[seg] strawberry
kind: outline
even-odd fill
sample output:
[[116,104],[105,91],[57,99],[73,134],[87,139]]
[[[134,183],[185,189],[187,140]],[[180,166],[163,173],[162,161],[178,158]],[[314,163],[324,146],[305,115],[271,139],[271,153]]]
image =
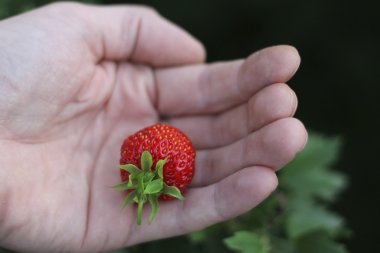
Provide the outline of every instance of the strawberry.
[[115,189],[124,191],[127,190],[128,194],[124,201],[124,206],[133,203],[137,203],[137,223],[141,224],[142,209],[145,203],[149,202],[151,206],[151,213],[149,219],[149,224],[153,221],[158,211],[158,200],[170,200],[174,198],[184,200],[182,194],[190,183],[194,175],[195,163],[195,150],[189,138],[178,129],[172,126],[165,124],[156,124],[139,131],[125,139],[121,147],[120,172],[122,183],[114,186]]

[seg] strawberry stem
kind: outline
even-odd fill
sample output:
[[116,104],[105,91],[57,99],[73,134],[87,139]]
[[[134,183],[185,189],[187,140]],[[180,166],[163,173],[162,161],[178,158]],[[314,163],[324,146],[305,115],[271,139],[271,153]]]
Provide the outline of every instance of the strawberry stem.
[[163,194],[169,195],[180,200],[184,200],[183,196],[178,188],[174,186],[168,186],[164,181],[163,172],[163,168],[167,160],[166,158],[157,162],[154,170],[152,171],[153,160],[151,154],[147,151],[143,151],[141,158],[141,169],[132,164],[120,165],[118,166],[129,173],[129,180],[113,186],[114,189],[121,191],[129,190],[130,192],[124,200],[123,205],[124,207],[132,203],[137,203],[137,224],[140,225],[142,221],[142,215],[144,204],[148,201],[151,206],[151,212],[148,221],[149,224],[153,222],[159,210],[158,199]]
[[140,225],[141,225],[142,217],[142,212],[145,201],[141,198],[139,198],[137,212],[137,224]]

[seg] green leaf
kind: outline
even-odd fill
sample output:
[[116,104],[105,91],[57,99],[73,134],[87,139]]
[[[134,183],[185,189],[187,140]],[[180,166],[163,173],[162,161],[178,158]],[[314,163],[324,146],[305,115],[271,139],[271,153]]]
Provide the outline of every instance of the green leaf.
[[139,174],[142,172],[139,168],[132,164],[128,164],[124,165],[119,165],[119,168],[124,170],[128,172],[132,175]]
[[338,137],[327,137],[319,134],[311,133],[309,135],[308,142],[306,146],[302,152],[297,155],[296,159],[295,159],[286,166],[293,169],[293,167],[300,168],[304,168],[303,166],[306,164],[312,164],[324,167],[330,166],[335,163],[339,155],[341,148],[342,143],[342,139]]
[[163,189],[164,185],[163,180],[161,179],[157,179],[152,181],[145,187],[144,194],[153,194],[158,193]]
[[293,241],[286,239],[278,237],[272,235],[270,238],[271,253],[298,253],[294,245],[293,246]]
[[144,179],[143,177],[144,184],[147,184],[152,181],[155,176],[155,173],[151,172],[147,172],[149,173],[144,174]]
[[163,179],[163,167],[167,161],[167,158],[163,159],[165,160],[160,160],[157,162],[155,170],[156,172],[159,177],[159,178]]
[[327,233],[323,231],[315,231],[317,232],[307,234],[300,238],[296,241],[296,246],[298,250],[298,252],[303,253],[348,253],[348,252],[345,247],[341,244],[334,241],[333,241]]
[[328,138],[313,134],[310,134],[308,145],[305,148],[292,162],[287,165],[285,169],[280,172],[280,185],[291,194],[306,198],[315,197],[328,201],[333,201],[340,192],[344,189],[347,184],[347,179],[342,173],[331,170],[330,166],[337,160],[341,144],[341,140],[338,138]]
[[290,170],[282,174],[281,175],[280,180],[282,187],[287,189],[301,196],[306,197],[318,197],[324,200],[331,201],[335,199],[337,195],[346,185],[347,179],[341,173],[330,171],[325,168],[319,168],[312,165],[308,166],[305,165],[303,172],[296,171],[294,170]]
[[240,232],[236,232],[233,236],[226,239],[224,241],[228,248],[235,251],[243,253],[269,253],[270,251],[269,239],[266,236],[262,235],[258,235],[258,234],[247,231],[238,231]]
[[137,180],[137,190],[139,193],[143,193],[144,191],[144,179],[142,175],[138,177]]
[[123,207],[125,207],[134,202],[134,200],[137,195],[136,191],[132,191],[134,192],[130,192],[126,198],[124,199],[123,203]]
[[129,180],[131,184],[135,185],[137,184],[137,180],[141,177],[142,177],[142,173],[138,173],[140,174],[130,174],[129,176]]
[[202,230],[193,232],[188,235],[188,237],[192,243],[196,244],[198,243],[202,243],[208,237],[208,233],[206,229],[204,229]]
[[151,171],[152,163],[153,165],[152,157],[149,151],[145,151],[142,153],[141,160],[141,164],[142,170],[146,172],[150,172]]
[[163,193],[171,196],[176,198],[180,200],[184,200],[184,198],[180,191],[177,187],[173,186],[169,186],[165,184],[164,185]]
[[290,238],[296,238],[308,233],[318,230],[323,230],[332,235],[336,235],[343,229],[344,225],[344,220],[339,216],[332,212],[327,210],[325,207],[318,205],[312,203],[306,199],[299,199],[297,204],[295,201],[289,203],[291,206],[292,210],[290,210],[285,223],[285,229],[287,233]]
[[158,200],[158,196],[156,195],[152,195],[148,196],[148,198],[149,201],[151,206],[151,211],[148,222],[150,225],[155,218],[158,212],[159,208]]
[[[163,174],[163,167],[166,161],[166,159],[158,161],[155,170],[151,169],[153,162],[151,154],[147,151],[144,151],[141,156],[141,163],[142,171],[133,164],[119,165],[120,168],[123,169],[129,173],[129,182],[124,182],[119,185],[114,186],[115,189],[124,190],[131,189],[135,190],[134,191],[133,195],[129,195],[125,200],[126,204],[125,205],[135,202],[138,204],[137,213],[137,224],[141,225],[142,215],[142,210],[144,205],[148,200],[152,206],[152,210],[149,219],[149,223],[153,221],[158,211],[158,198],[162,193],[164,189]],[[174,189],[168,188],[168,194],[173,195],[178,198],[183,199],[182,195]]]
[[126,181],[119,184],[115,185],[113,185],[112,188],[120,191],[124,191],[129,189],[133,189],[134,188],[130,182],[128,181]]

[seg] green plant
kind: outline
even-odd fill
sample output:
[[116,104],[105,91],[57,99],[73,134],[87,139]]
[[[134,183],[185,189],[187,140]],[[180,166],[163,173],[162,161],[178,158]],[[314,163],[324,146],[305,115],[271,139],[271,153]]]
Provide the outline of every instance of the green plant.
[[[280,185],[279,190],[272,195],[267,201],[247,215],[237,219],[232,226],[227,223],[227,230],[236,233],[223,241],[230,248],[240,252],[275,253],[279,252],[288,253],[315,253],[319,252],[340,253],[347,252],[342,244],[335,240],[348,235],[343,218],[328,209],[329,204],[333,202],[346,185],[346,176],[331,169],[331,165],[337,160],[341,142],[339,138],[329,138],[312,134],[306,147],[279,175]],[[241,233],[240,229],[248,230]]]

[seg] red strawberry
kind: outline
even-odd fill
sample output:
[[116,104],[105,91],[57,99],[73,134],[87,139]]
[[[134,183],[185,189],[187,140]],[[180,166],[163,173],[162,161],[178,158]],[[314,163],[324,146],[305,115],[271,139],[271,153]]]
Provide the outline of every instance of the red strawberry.
[[119,190],[128,190],[129,194],[124,201],[124,206],[134,202],[138,204],[137,215],[137,223],[141,225],[141,216],[144,203],[149,202],[152,207],[149,223],[151,223],[156,215],[158,210],[158,199],[167,200],[175,198],[183,200],[182,194],[190,183],[194,175],[195,159],[195,150],[187,136],[175,127],[164,124],[157,124],[143,129],[125,139],[121,148],[120,169],[122,183],[113,187]]

